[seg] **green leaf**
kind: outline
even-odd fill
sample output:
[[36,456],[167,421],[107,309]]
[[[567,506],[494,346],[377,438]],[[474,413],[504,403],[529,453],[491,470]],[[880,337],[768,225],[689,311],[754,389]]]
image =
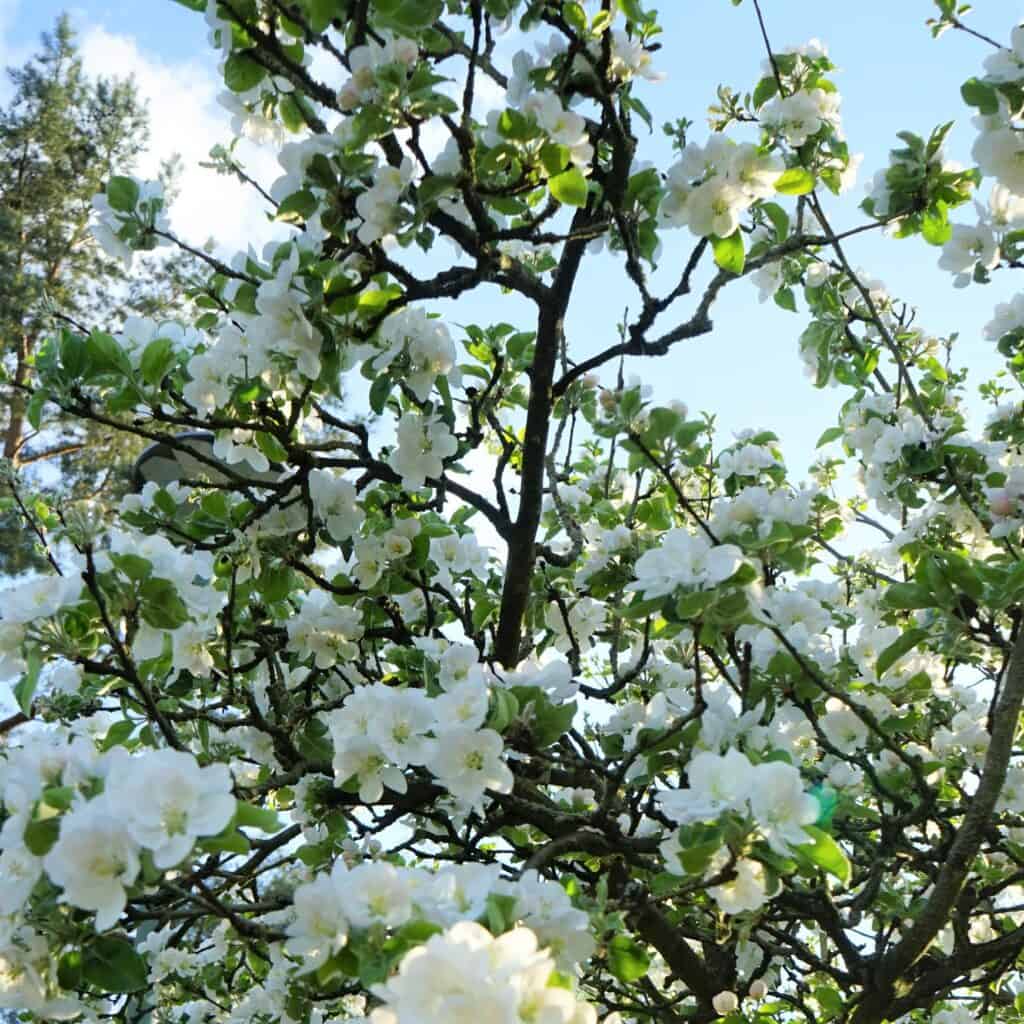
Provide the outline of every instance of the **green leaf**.
[[52,816],[47,818],[30,822],[26,827],[23,836],[26,848],[35,856],[42,857],[51,849],[58,839],[60,828],[60,817]]
[[853,872],[848,858],[836,841],[826,832],[814,826],[804,826],[804,830],[811,836],[813,842],[795,847],[796,852],[806,860],[837,878],[845,885],[849,884]]
[[126,176],[115,175],[108,180],[106,188],[106,197],[111,208],[119,212],[130,213],[135,209],[140,197],[139,187],[135,180]]
[[795,297],[792,289],[788,287],[784,287],[775,292],[774,299],[775,303],[781,308],[791,312],[796,312],[797,310]]
[[126,375],[131,374],[131,364],[125,352],[111,335],[100,331],[93,331],[89,336],[86,343],[87,357],[97,372],[102,373],[118,373]]
[[921,556],[916,567],[914,576],[915,584],[922,587],[931,597],[929,607],[936,607],[953,608],[957,602],[957,597],[954,590],[934,555],[928,553]]
[[57,978],[59,986],[66,990],[76,990],[82,988],[82,954],[80,950],[74,949],[63,954],[58,961],[57,970]]
[[235,824],[241,827],[255,828],[268,833],[273,833],[278,831],[282,828],[282,824],[277,814],[269,809],[263,808],[241,801],[236,801]]
[[49,390],[43,389],[34,390],[26,411],[26,417],[33,428],[38,430],[40,426],[44,407],[50,398]]
[[999,109],[998,95],[994,87],[973,77],[962,84],[961,89],[962,98],[969,106],[976,107],[982,115],[989,115],[996,114]]
[[264,565],[257,583],[257,588],[265,600],[270,603],[276,603],[286,599],[294,584],[294,574],[285,564]]
[[148,972],[146,961],[127,938],[117,935],[101,935],[83,950],[82,975],[85,981],[104,993],[126,993],[147,988]]
[[531,724],[531,731],[538,747],[542,748],[552,745],[571,727],[577,710],[576,701],[571,701],[561,705],[554,705],[544,694],[539,694],[533,702],[533,720]]
[[131,735],[135,729],[136,723],[126,719],[114,723],[108,730],[100,745],[101,753],[111,749],[115,746],[123,744]]
[[586,205],[588,192],[587,181],[578,167],[572,167],[567,170],[550,178],[548,184],[552,196],[559,202],[569,206],[582,207]]
[[288,456],[287,450],[273,435],[258,430],[255,434],[255,442],[260,451],[273,463],[282,463],[286,461]]
[[843,437],[844,433],[843,428],[839,427],[833,427],[825,430],[820,436],[815,447],[819,448]]
[[620,11],[631,21],[636,24],[641,25],[645,24],[652,19],[652,15],[644,11],[640,5],[639,0],[617,0],[617,5]]
[[644,619],[659,612],[665,600],[661,597],[643,600],[636,594],[631,603],[620,608],[619,612],[624,618],[634,620]]
[[712,591],[695,591],[681,596],[676,603],[675,612],[678,618],[684,621],[698,618],[713,601],[715,596]]
[[778,83],[772,74],[761,79],[758,83],[753,92],[752,99],[752,104],[755,109],[759,108],[776,94],[778,90]]
[[703,875],[706,871],[716,853],[722,848],[723,840],[721,832],[716,829],[713,835],[679,850],[678,857],[683,868],[689,875]]
[[570,152],[569,147],[553,142],[548,142],[541,147],[540,156],[542,165],[549,176],[557,176],[569,164]]
[[332,20],[341,13],[339,0],[306,0],[310,25],[313,31],[318,33],[322,32],[330,25]]
[[647,433],[653,438],[660,442],[675,431],[681,422],[681,416],[677,411],[664,407],[655,407],[648,412],[648,428]]
[[419,185],[416,193],[417,201],[420,207],[425,207],[435,203],[442,196],[457,191],[456,179],[452,176],[431,174],[425,177]]
[[295,736],[295,743],[301,755],[308,761],[314,763],[329,763],[333,756],[333,748],[327,726],[318,719],[313,718],[308,721],[302,731]]
[[227,87],[234,92],[246,92],[260,83],[266,75],[266,69],[260,64],[243,53],[232,53],[226,60],[224,70],[224,80]]
[[174,358],[174,346],[172,340],[165,337],[155,339],[148,344],[144,350],[140,360],[140,370],[144,381],[151,386],[156,386],[162,379],[173,362]]
[[948,210],[945,203],[938,200],[925,210],[922,216],[921,231],[923,238],[932,245],[941,246],[948,242],[952,234],[952,227],[948,219]]
[[923,585],[916,583],[898,583],[891,585],[885,590],[882,601],[884,606],[891,609],[908,610],[933,607],[936,603],[933,594]]
[[533,137],[537,131],[536,127],[532,121],[519,111],[513,108],[505,108],[499,116],[497,127],[500,135],[504,138],[516,141],[524,141]]
[[251,850],[251,846],[246,836],[232,826],[217,836],[201,839],[197,845],[203,851],[212,853],[219,852],[245,855]]
[[86,367],[87,355],[85,341],[83,337],[68,331],[62,333],[60,344],[60,357],[62,367],[71,378],[76,378],[82,375]]
[[402,295],[402,290],[394,285],[381,289],[368,289],[360,293],[357,300],[357,308],[360,314],[373,316],[378,314],[393,300]]
[[741,232],[737,229],[734,233],[726,238],[715,236],[711,237],[715,263],[721,268],[737,275],[742,274],[745,263],[745,257],[744,244]]
[[702,420],[689,420],[680,425],[674,434],[674,441],[681,448],[688,448],[703,434],[708,430],[708,424]]
[[503,734],[519,711],[519,704],[514,694],[508,690],[500,687],[493,690],[491,694],[491,705],[486,722],[486,727]]
[[431,26],[441,15],[443,8],[443,0],[374,0],[373,6],[382,25],[395,28],[402,34],[413,35]]
[[576,0],[568,0],[563,5],[562,12],[564,19],[577,33],[582,34],[586,32],[588,25],[588,21],[586,12],[581,4]]
[[769,218],[775,230],[776,237],[776,241],[781,242],[787,237],[789,229],[789,217],[785,210],[778,204],[773,202],[762,202],[759,209]]
[[630,936],[621,933],[615,935],[608,944],[608,965],[611,972],[617,979],[626,983],[632,983],[646,975],[650,965],[650,958],[645,948]]
[[374,379],[369,392],[369,403],[372,411],[379,415],[382,413],[393,387],[393,382],[391,377],[387,372]]
[[278,112],[286,128],[293,133],[301,131],[305,126],[306,122],[299,104],[292,95],[285,95],[278,100]]
[[937,560],[945,574],[952,582],[958,588],[976,601],[982,601],[984,594],[984,583],[973,562],[963,556],[953,552],[943,552],[936,555]]
[[176,629],[185,623],[189,617],[187,608],[170,581],[157,578],[153,578],[144,582],[140,588],[141,605],[140,612],[143,619],[154,628],[170,630]]
[[792,167],[785,172],[775,181],[775,188],[778,193],[788,195],[802,195],[813,191],[815,184],[815,179],[812,173],[801,167]]
[[38,685],[42,662],[37,648],[29,648],[26,657],[26,672],[12,689],[16,702],[23,713],[30,718],[32,710],[32,702]]
[[42,795],[43,803],[57,811],[64,811],[69,810],[76,792],[75,788],[71,786],[49,786],[44,789]]
[[318,204],[316,198],[312,192],[306,189],[302,189],[288,196],[279,204],[275,219],[290,222],[294,222],[309,219],[316,211]]
[[913,628],[904,633],[895,641],[881,652],[876,662],[876,674],[880,677],[905,654],[917,647],[928,635],[928,630],[921,628]]

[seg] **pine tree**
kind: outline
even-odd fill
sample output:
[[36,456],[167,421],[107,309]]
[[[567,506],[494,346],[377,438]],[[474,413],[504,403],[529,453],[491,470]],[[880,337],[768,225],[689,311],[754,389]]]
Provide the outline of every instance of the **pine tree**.
[[[138,447],[100,428],[68,424],[47,407],[37,425],[30,421],[28,396],[34,356],[44,337],[61,321],[87,327],[98,322],[108,326],[130,312],[159,315],[181,294],[188,263],[179,259],[162,262],[154,279],[148,270],[144,289],[129,281],[125,267],[105,254],[90,235],[91,200],[114,170],[132,166],[148,143],[148,113],[131,79],[90,78],[85,74],[68,17],[60,16],[52,34],[43,34],[40,51],[19,68],[8,68],[14,96],[0,114],[0,404],[7,411],[2,422],[2,455],[14,471],[28,471],[34,483],[73,497],[115,496],[122,489]],[[0,508],[0,570],[16,573],[36,566],[40,557],[30,544],[16,542],[17,516]],[[165,166],[165,173],[173,177],[174,161]],[[58,472],[39,473],[45,464]]]

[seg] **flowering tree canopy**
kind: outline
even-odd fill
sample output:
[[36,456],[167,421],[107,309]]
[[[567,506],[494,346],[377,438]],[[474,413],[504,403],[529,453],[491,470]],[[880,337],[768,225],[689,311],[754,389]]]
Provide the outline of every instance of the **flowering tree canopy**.
[[[962,95],[977,116],[972,168],[945,159],[946,126],[902,135],[852,226],[832,223],[828,203],[855,179],[831,63],[821,43],[778,51],[755,0],[733,14],[757,20],[766,45],[761,79],[719,91],[709,127],[671,124],[672,164],[645,163],[651,118],[643,98],[660,80],[658,16],[638,0],[187,0],[206,17],[238,130],[279,145],[281,177],[264,191],[286,235],[226,262],[190,248],[209,268],[180,323],[135,321],[123,332],[62,330],[37,352],[27,417],[35,423],[47,407],[151,442],[151,472],[113,515],[83,506],[48,507],[11,471],[4,482],[53,569],[0,595],[0,668],[21,708],[0,725],[0,1003],[41,1019],[407,1024],[651,1022],[1017,1021],[1018,963],[1024,949],[1024,756],[1017,736],[1024,690],[1024,412],[1005,397],[1024,375],[1024,296],[995,310],[987,335],[1007,363],[982,389],[995,414],[975,427],[952,338],[940,344],[901,302],[847,260],[847,238],[867,230],[906,237],[967,287],[1024,257],[1024,26],[1003,46],[988,39]],[[642,381],[685,341],[710,333],[717,305],[752,301],[745,278],[803,321],[799,350],[837,416],[810,486],[791,481],[777,437],[763,430],[724,440],[682,404],[655,406]],[[112,256],[177,245],[159,185],[115,174],[95,201],[94,233]],[[612,342],[566,337],[565,322],[588,259],[613,260],[632,298]],[[932,29],[970,32],[953,0],[940,0]],[[475,292],[495,317],[464,324]],[[222,167],[246,176],[225,148]]]

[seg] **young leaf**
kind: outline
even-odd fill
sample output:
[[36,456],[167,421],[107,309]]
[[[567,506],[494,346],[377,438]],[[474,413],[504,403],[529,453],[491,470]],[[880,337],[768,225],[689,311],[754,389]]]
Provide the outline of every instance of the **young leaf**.
[[630,936],[621,933],[615,935],[608,945],[608,963],[610,972],[619,980],[626,983],[635,982],[646,974],[650,965],[650,958],[643,946]]
[[961,96],[967,104],[978,109],[980,114],[985,116],[996,114],[999,108],[998,95],[994,87],[973,77],[961,85]]
[[795,847],[796,851],[806,860],[836,877],[845,885],[850,881],[852,869],[848,858],[836,841],[826,832],[814,826],[804,826],[804,830],[810,835],[813,842]]
[[112,177],[107,181],[106,192],[107,200],[112,209],[120,212],[129,213],[135,209],[140,197],[139,186],[131,177],[117,175]]
[[928,630],[921,628],[914,628],[903,633],[898,639],[883,650],[878,657],[876,665],[876,674],[880,677],[905,654],[917,647],[928,636]]
[[577,207],[582,207],[586,205],[588,192],[587,182],[579,168],[572,167],[567,170],[550,178],[548,183],[551,194],[558,201],[566,205]]
[[26,671],[19,681],[13,688],[13,693],[20,709],[27,716],[31,716],[32,703],[38,684],[41,668],[41,659],[37,648],[30,648],[26,656]]
[[103,993],[127,993],[147,988],[148,970],[146,961],[127,938],[117,935],[100,935],[83,950],[82,975],[85,981]]
[[744,244],[741,232],[737,229],[734,233],[726,238],[715,236],[711,238],[715,262],[721,268],[737,275],[742,274],[745,263],[745,255]]
[[809,171],[800,167],[794,167],[783,173],[775,182],[775,188],[778,193],[788,195],[802,195],[811,192],[815,186],[815,178]]
[[232,53],[227,59],[224,68],[224,81],[229,90],[236,92],[246,92],[260,83],[266,75],[266,71],[264,67],[251,58],[242,53]]
[[236,801],[236,807],[235,822],[238,826],[255,828],[268,833],[273,833],[281,830],[282,824],[277,814],[269,809],[263,808],[241,801]]

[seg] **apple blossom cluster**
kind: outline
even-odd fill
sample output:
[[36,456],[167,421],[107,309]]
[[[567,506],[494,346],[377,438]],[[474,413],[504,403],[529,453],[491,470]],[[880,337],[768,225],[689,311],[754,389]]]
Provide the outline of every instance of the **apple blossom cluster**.
[[507,911],[543,941],[560,970],[571,971],[595,951],[587,914],[574,907],[563,886],[538,876],[536,871],[527,871],[514,881],[502,877],[500,866],[469,863],[441,866],[435,870],[394,864],[383,860],[365,859],[351,865],[339,858],[329,870],[297,885],[288,915],[286,950],[300,976],[319,969],[355,938],[355,933],[377,928],[394,933],[406,927],[439,929],[484,919],[495,899],[503,901]]
[[738,229],[741,218],[754,202],[773,196],[776,183],[785,171],[785,164],[781,156],[748,143],[738,144],[723,135],[713,135],[705,146],[689,142],[682,151],[679,160],[668,171],[666,192],[660,207],[660,222],[669,226],[688,226],[693,234],[699,237],[717,236],[721,238],[729,237]]
[[[106,931],[115,925],[126,907],[127,891],[137,882],[144,852],[159,872],[175,867],[189,857],[197,840],[223,832],[234,816],[236,807],[228,766],[216,763],[201,768],[191,753],[167,749],[150,750],[134,756],[119,746],[100,756],[91,741],[81,736],[64,743],[59,736],[45,735],[11,751],[3,765],[3,806],[7,816],[1,835],[0,871],[5,879],[3,908],[9,916],[20,913],[41,876],[61,889],[60,901],[95,914],[95,930]],[[39,805],[50,808],[51,817],[38,817]]]
[[[783,760],[764,761],[754,764],[741,752],[731,747],[722,756],[709,750],[695,754],[686,767],[688,788],[661,793],[658,800],[667,816],[685,826],[692,822],[715,821],[725,814],[736,813],[753,821],[759,835],[777,855],[787,857],[797,847],[810,841],[805,826],[812,825],[822,812],[818,800],[806,791],[798,769]],[[735,876],[732,880],[710,888],[709,892],[724,914],[734,915],[759,909],[778,889],[770,881],[764,865],[755,859],[741,857],[735,864]],[[676,873],[686,873],[678,858],[680,833],[676,832],[663,842],[662,849],[667,869]],[[729,860],[726,850],[710,853],[706,876],[714,879]]]
[[429,479],[440,479],[444,469],[444,460],[455,455],[459,444],[445,421],[437,417],[410,411],[404,414],[397,424],[397,445],[388,458],[388,464],[401,478],[403,486],[412,492],[422,488]]
[[729,811],[750,814],[762,835],[774,851],[784,856],[789,853],[792,844],[801,845],[806,841],[805,825],[813,824],[819,814],[819,803],[804,790],[799,771],[785,761],[763,761],[753,765],[742,752],[731,748],[721,755],[708,751],[695,754],[686,767],[688,788],[660,794],[659,801],[668,816],[680,824],[714,820]]
[[983,488],[993,522],[991,533],[993,537],[1017,537],[1024,526],[1024,462],[1017,453],[1009,453],[1001,459],[992,459],[990,479],[993,485]]
[[766,669],[775,654],[781,651],[794,651],[816,665],[827,669],[834,665],[836,656],[829,632],[834,622],[834,606],[840,603],[833,585],[817,580],[800,580],[792,590],[778,586],[762,591],[752,616],[765,625],[743,625],[737,631],[737,640],[750,644],[752,662]]
[[629,584],[629,589],[639,591],[645,599],[664,597],[683,587],[699,590],[712,588],[729,580],[735,576],[743,564],[743,553],[739,547],[729,544],[714,544],[704,535],[691,533],[683,528],[676,528],[665,533],[659,546],[644,553],[637,560],[635,566],[636,580]]
[[335,749],[334,770],[338,785],[355,776],[361,799],[370,804],[380,800],[385,786],[400,793],[408,787],[402,770],[412,766],[425,766],[455,799],[469,806],[480,804],[486,791],[510,793],[514,777],[501,758],[503,743],[499,733],[483,727],[488,711],[488,688],[479,671],[433,699],[420,690],[398,690],[379,683],[357,689],[342,708],[329,714],[328,723]]
[[503,1024],[541,1020],[559,1024],[596,1024],[597,1014],[591,1005],[578,1000],[573,992],[551,982],[554,965],[547,951],[539,948],[536,936],[527,928],[518,928],[495,938],[485,928],[472,922],[461,922],[407,954],[395,976],[376,990],[384,1004],[370,1015],[370,1024],[414,1024],[433,1019],[456,1019],[480,1012]]
[[[995,269],[1002,259],[1002,249],[1008,235],[1024,226],[1024,198],[1015,195],[1000,183],[992,186],[986,206],[975,201],[975,208],[978,218],[975,225],[952,224],[950,239],[944,245],[938,263],[939,267],[954,274],[954,287],[965,287],[974,279],[984,279],[985,272]],[[1000,335],[990,340],[998,340]]]
[[[757,484],[744,487],[729,497],[722,497],[715,502],[709,524],[716,536],[724,538],[755,535],[762,539],[769,537],[778,524],[794,527],[803,527],[809,523],[818,492],[815,488],[768,488]],[[758,466],[756,473],[735,473],[740,476],[754,476],[761,470]],[[737,459],[727,468],[735,470],[739,463]],[[773,461],[768,467],[778,464]]]
[[835,93],[818,88],[802,89],[787,96],[773,98],[760,112],[761,122],[773,133],[782,137],[791,148],[800,148],[810,137],[816,135],[826,126],[837,132],[840,128],[839,107],[839,96]]
[[381,324],[378,337],[385,351],[366,365],[375,372],[387,367],[400,374],[419,402],[427,402],[438,376],[448,377],[456,361],[455,345],[445,324],[438,319],[429,317],[421,307],[407,307],[388,316]]
[[372,39],[361,45],[352,48],[348,56],[351,76],[343,85],[339,93],[339,102],[343,110],[350,111],[365,103],[374,102],[378,97],[379,77],[389,69],[396,69],[406,76],[419,59],[419,49],[414,40],[394,36],[389,33],[383,33],[379,41]]
[[892,495],[893,485],[901,479],[898,470],[907,450],[919,450],[941,439],[934,423],[930,429],[909,406],[897,407],[893,396],[888,394],[866,394],[859,402],[848,403],[842,418],[843,439],[850,448],[861,454],[864,489],[867,495],[876,501],[882,510],[890,512],[899,505]]
[[238,383],[261,379],[274,388],[287,388],[285,371],[290,368],[313,380],[320,374],[322,337],[306,316],[303,305],[309,299],[296,280],[300,254],[296,246],[286,246],[276,252],[276,269],[264,271],[258,285],[251,291],[249,311],[237,314],[234,322],[224,324],[213,342],[193,352],[187,362],[189,379],[183,389],[183,398],[202,416],[208,415],[227,405]]

